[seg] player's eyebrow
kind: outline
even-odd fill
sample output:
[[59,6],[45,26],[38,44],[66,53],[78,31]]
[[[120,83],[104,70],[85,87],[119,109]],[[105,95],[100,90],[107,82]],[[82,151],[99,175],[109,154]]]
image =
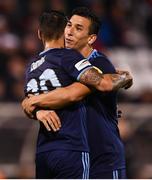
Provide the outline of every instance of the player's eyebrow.
[[[74,25],[80,28],[82,28],[85,27],[81,24],[76,24]],[[67,23],[72,25],[72,23],[69,19]]]
[[82,27],[83,29],[84,26],[80,24],[75,24],[79,27]]
[[73,23],[69,20],[68,19],[67,23],[71,24]]

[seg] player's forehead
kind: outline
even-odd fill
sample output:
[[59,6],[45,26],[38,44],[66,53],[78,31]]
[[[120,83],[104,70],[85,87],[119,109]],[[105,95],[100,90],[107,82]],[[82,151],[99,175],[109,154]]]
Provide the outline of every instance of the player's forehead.
[[69,22],[73,24],[71,25],[75,25],[84,26],[82,27],[88,28],[89,27],[91,23],[90,20],[84,17],[78,15],[74,15],[70,18]]

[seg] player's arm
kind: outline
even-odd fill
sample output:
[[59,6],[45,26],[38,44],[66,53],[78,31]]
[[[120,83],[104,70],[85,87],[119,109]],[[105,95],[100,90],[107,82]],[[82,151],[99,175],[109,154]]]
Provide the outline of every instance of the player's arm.
[[44,107],[54,109],[58,109],[62,108],[67,105],[69,105],[75,102],[77,102],[81,100],[87,96],[91,91],[88,87],[80,83],[76,82],[68,86],[63,88],[59,88],[50,92],[46,94],[42,94],[38,96],[34,96],[32,100],[34,105],[41,106],[39,107]]
[[103,74],[103,73],[98,71],[96,67],[95,67],[86,59],[84,59],[84,57],[78,53],[74,51],[73,51],[70,53],[70,50],[68,54],[67,52],[61,63],[61,66],[72,78],[76,79],[81,82],[81,83],[94,88],[100,91],[104,92],[108,91],[117,90],[120,88],[124,88],[128,87],[129,82],[132,81],[132,77],[126,73],[125,72],[120,74],[119,73],[111,74]]
[[[52,130],[55,131],[59,130],[61,126],[61,122],[55,111],[43,110],[40,108],[58,109],[70,104],[81,100],[87,95],[92,92],[91,91],[88,87],[80,83],[73,83],[73,84],[64,88],[60,88],[52,91],[46,94],[44,94],[33,96],[29,95],[31,96],[29,98],[25,98],[22,103],[22,107],[27,116],[31,118],[33,117],[33,111],[35,111],[35,115],[37,119],[38,120],[42,122],[48,131]],[[39,107],[38,109],[36,108]]]
[[29,98],[24,99],[22,103],[22,106],[25,112],[26,110],[27,114],[30,114],[35,108],[36,107],[40,107],[52,109],[58,109],[62,108],[67,105],[69,105],[73,103],[81,100],[86,97],[90,92],[91,94],[91,89],[90,89],[86,86],[80,83],[76,82],[64,88],[59,88],[51,91],[46,94],[36,95],[37,96],[32,96]]
[[94,68],[90,68],[80,75],[79,80],[82,83],[93,87],[100,91],[104,92],[109,91],[117,90],[121,88],[129,88],[132,84],[132,79],[131,75],[127,72],[125,71],[121,71],[116,74],[103,74],[99,72]]
[[[53,130],[54,132],[58,131],[61,127],[61,122],[59,117],[55,111],[51,110],[45,110],[44,108],[40,108],[39,106],[39,108],[35,106],[29,106],[29,104],[28,100],[30,100],[30,97],[35,96],[30,94],[29,97],[30,95],[29,99],[27,96],[22,102],[22,107],[24,111],[24,112],[28,118],[40,121],[45,126],[48,131],[52,131]],[[28,109],[29,108],[31,109]]]
[[[87,87],[79,83],[73,83],[73,84],[64,88],[60,88],[50,92],[47,94],[43,94],[26,99],[22,102],[22,106],[25,112],[29,115],[30,115],[37,106],[40,107],[52,109],[59,109],[74,102],[79,101],[82,99],[92,91]],[[101,91],[108,91],[117,89],[121,87],[121,85],[125,82],[126,84],[126,80],[125,79],[123,83],[123,80],[118,78],[117,74],[108,74],[104,75],[95,71],[93,70],[95,69],[90,69],[87,71],[85,71],[85,73],[81,75],[80,80],[84,83],[94,86],[98,88],[102,87]],[[121,76],[123,72],[121,70]]]

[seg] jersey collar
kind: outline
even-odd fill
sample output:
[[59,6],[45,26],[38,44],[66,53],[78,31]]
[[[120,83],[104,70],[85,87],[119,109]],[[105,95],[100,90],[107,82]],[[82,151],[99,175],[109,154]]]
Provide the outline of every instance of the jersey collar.
[[93,54],[97,52],[97,51],[98,50],[94,49],[93,50],[89,56],[86,58],[88,59],[92,58]]
[[51,48],[47,49],[43,51],[40,53],[38,54],[41,55],[42,55],[49,51],[53,49],[54,48]]

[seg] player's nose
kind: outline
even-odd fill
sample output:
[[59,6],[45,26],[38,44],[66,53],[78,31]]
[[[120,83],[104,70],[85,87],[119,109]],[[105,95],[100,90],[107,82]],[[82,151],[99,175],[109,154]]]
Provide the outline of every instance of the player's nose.
[[68,28],[67,33],[68,36],[73,36],[74,31],[73,27],[69,27],[71,28]]

